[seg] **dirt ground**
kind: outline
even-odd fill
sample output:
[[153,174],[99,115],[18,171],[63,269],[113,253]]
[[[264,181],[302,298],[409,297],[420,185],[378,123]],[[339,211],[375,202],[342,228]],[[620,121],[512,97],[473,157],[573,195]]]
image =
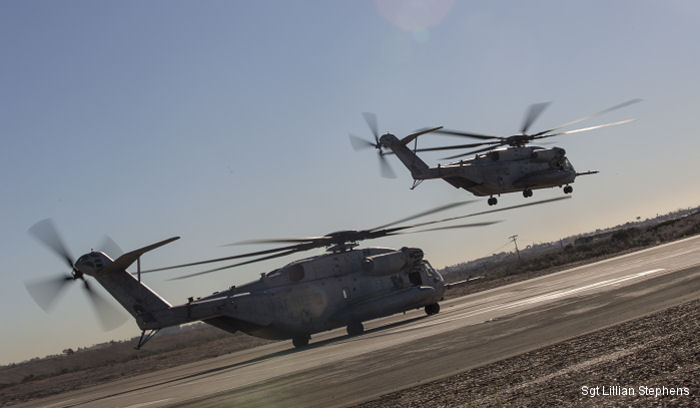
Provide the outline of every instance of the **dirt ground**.
[[[399,407],[571,406],[654,406],[697,407],[700,403],[700,299],[648,316],[604,329],[563,342],[442,379],[386,395],[358,406],[362,408]],[[635,395],[623,395],[623,388],[626,393]]]

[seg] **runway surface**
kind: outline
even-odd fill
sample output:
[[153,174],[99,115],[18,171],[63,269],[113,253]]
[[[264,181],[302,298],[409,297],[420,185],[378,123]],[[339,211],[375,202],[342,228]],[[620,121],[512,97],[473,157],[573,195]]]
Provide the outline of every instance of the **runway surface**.
[[275,343],[204,361],[50,397],[20,406],[63,407],[130,407],[198,406],[203,407],[234,406],[298,406],[319,407],[352,405],[384,394],[505,358],[641,316],[700,297],[700,235],[645,250],[443,302],[439,315],[427,317],[421,310],[364,323],[368,333],[348,338],[341,329],[314,336],[310,347],[299,351],[293,349],[290,342]]

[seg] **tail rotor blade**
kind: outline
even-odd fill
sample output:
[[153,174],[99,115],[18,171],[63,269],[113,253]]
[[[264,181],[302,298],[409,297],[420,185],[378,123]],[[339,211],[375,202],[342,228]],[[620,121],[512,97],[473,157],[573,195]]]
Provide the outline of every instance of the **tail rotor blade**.
[[116,259],[125,253],[123,251],[120,247],[111,237],[105,235],[99,247],[101,251],[109,255],[112,259]]
[[126,316],[109,303],[109,302],[100,295],[85,281],[85,286],[87,295],[91,302],[101,326],[104,331],[109,331],[118,327],[126,321]]
[[46,279],[32,282],[25,282],[25,286],[28,292],[35,302],[46,312],[50,310],[69,282],[74,279],[68,276],[58,276],[60,277]]
[[377,118],[375,114],[367,112],[363,112],[362,114],[370,129],[374,137],[377,144],[379,144],[379,133],[378,129]]
[[352,146],[355,151],[364,150],[377,147],[375,145],[375,144],[367,140],[361,138],[350,133],[349,138]]
[[396,178],[396,175],[387,160],[384,156],[384,155],[380,153],[378,157],[379,158],[380,170],[382,177],[389,178]]
[[63,258],[68,266],[73,270],[73,258],[72,256],[65,246],[62,239],[58,233],[53,221],[49,218],[47,218],[35,224],[27,231],[38,240],[50,249],[60,257]]

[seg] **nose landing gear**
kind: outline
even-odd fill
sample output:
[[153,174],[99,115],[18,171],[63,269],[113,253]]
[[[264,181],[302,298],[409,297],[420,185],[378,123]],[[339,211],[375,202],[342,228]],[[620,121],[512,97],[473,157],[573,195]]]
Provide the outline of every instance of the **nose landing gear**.
[[497,204],[497,199],[495,197],[491,196],[488,200],[487,202],[489,206],[492,206]]
[[563,188],[563,192],[566,194],[571,194],[573,191],[573,187],[569,185],[567,185]]
[[530,197],[534,194],[533,193],[531,189],[527,188],[524,190],[523,191],[523,195],[525,198]]

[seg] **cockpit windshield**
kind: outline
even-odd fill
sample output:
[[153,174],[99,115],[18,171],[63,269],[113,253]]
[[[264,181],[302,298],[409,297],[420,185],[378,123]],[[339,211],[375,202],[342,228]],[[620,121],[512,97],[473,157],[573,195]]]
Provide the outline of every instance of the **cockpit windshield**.
[[423,264],[425,265],[428,276],[433,277],[440,281],[444,281],[441,275],[437,272],[435,270],[432,266],[427,260],[423,260]]

